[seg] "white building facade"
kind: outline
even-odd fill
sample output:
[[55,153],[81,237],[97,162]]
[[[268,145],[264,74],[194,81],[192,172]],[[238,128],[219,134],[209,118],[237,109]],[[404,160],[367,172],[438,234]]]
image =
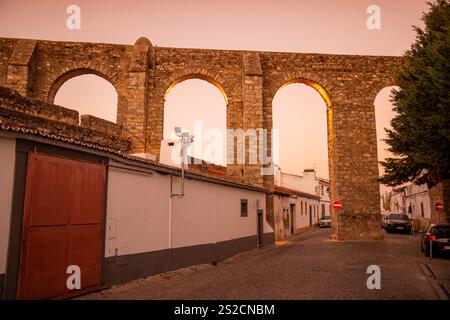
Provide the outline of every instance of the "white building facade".
[[274,179],[275,185],[278,186],[318,196],[320,198],[319,203],[319,209],[318,213],[319,217],[328,216],[330,215],[330,191],[329,180],[323,178],[317,177],[316,173],[314,169],[306,169],[303,171],[303,175],[298,175],[280,172],[282,171],[277,166]]
[[431,207],[429,191],[426,185],[417,185],[412,183],[401,187],[393,189],[390,194],[390,213],[403,213],[408,215],[413,221],[416,229],[421,230],[429,224],[431,220]]

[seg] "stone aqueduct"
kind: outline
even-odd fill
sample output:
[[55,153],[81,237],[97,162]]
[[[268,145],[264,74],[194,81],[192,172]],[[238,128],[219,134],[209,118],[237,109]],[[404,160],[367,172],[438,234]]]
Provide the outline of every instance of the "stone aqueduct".
[[[117,123],[125,126],[134,136],[134,151],[158,155],[163,134],[164,108],[165,95],[172,86],[186,79],[199,78],[214,84],[225,96],[227,103],[227,129],[272,128],[272,100],[279,88],[290,83],[299,82],[312,86],[321,94],[327,105],[329,168],[332,199],[340,199],[345,207],[339,214],[333,212],[333,229],[338,239],[381,239],[377,149],[374,103],[377,93],[386,86],[393,85],[392,71],[402,60],[398,57],[243,51],[169,48],[153,46],[147,38],[140,38],[132,45],[47,41],[22,39],[0,38],[0,85],[16,90],[23,95],[52,103],[56,93],[62,84],[70,78],[83,74],[95,74],[109,81],[118,92]],[[234,164],[227,167],[228,174],[235,179],[273,189],[273,176],[260,176],[260,165]],[[267,195],[268,217],[271,213],[271,196]]]

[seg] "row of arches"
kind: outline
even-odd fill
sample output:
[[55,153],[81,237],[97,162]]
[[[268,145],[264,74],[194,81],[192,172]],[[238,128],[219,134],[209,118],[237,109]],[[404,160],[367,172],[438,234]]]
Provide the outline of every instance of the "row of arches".
[[[314,168],[319,176],[328,179],[327,124],[326,109],[331,106],[331,101],[325,90],[315,82],[304,80],[286,82],[276,92],[272,101],[272,114],[273,128],[279,130],[279,142],[274,141],[273,148],[278,151],[279,159],[274,159],[284,172],[299,174],[305,169]],[[170,85],[165,94],[163,139],[168,140],[175,138],[173,127],[181,127],[195,136],[194,143],[188,150],[188,154],[197,158],[220,165],[226,165],[226,135],[228,99],[222,87],[213,80],[202,76],[194,78],[186,77],[179,79]],[[66,79],[59,84],[54,96],[54,103],[77,110],[82,114],[88,113],[116,123],[118,94],[114,86],[98,74],[74,74],[72,78]],[[375,107],[379,161],[390,155],[383,140],[387,137],[384,128],[389,128],[393,114],[390,96],[393,87],[386,87],[379,92],[374,102]],[[209,143],[213,142],[220,145],[206,153],[202,152]]]

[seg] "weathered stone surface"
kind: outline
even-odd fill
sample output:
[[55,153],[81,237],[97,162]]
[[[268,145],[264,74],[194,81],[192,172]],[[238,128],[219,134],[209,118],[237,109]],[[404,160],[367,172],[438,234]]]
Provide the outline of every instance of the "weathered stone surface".
[[114,123],[91,115],[81,115],[80,120],[81,126],[92,130],[96,130],[107,134],[112,136],[119,137],[121,136],[126,137],[126,135],[123,131],[122,127]]
[[[380,239],[382,234],[378,220],[380,213],[374,103],[375,97],[382,88],[393,84],[392,71],[402,60],[398,57],[389,57],[321,54],[166,48],[154,47],[148,39],[141,38],[133,45],[122,45],[10,39],[0,38],[0,84],[17,90],[22,94],[52,103],[57,91],[64,82],[77,75],[92,73],[105,78],[116,88],[118,95],[118,110],[117,123],[128,130],[133,140],[133,151],[158,155],[163,134],[164,110],[165,97],[172,87],[183,80],[197,78],[205,80],[216,86],[223,93],[227,106],[227,129],[269,129],[268,139],[270,143],[272,124],[272,100],[279,87],[291,83],[304,83],[316,89],[322,96],[327,104],[328,144],[331,198],[343,201],[344,208],[339,215],[333,212],[333,229],[338,239]],[[273,175],[261,175],[261,164],[246,164],[233,164],[228,166],[227,173],[231,178],[273,189]],[[247,159],[259,150],[247,143]],[[268,215],[272,212],[268,195]],[[271,156],[271,146],[269,142],[267,155]]]
[[18,92],[0,86],[0,125],[5,130],[9,130],[23,132],[40,136],[55,137],[71,141],[83,145],[106,149],[114,151],[127,152],[131,150],[132,142],[124,135],[120,133],[121,129],[118,125],[89,115],[82,116],[81,125],[79,125],[79,119],[77,111],[69,109],[42,101],[21,96]]
[[0,87],[0,105],[1,107],[15,112],[58,122],[64,123],[68,125],[78,125],[79,121],[79,115],[77,111],[60,106],[44,102],[39,100],[31,99],[24,97],[17,92],[4,87]]
[[37,41],[33,40],[19,39],[14,47],[14,48],[8,62],[7,73],[7,79],[8,87],[15,90],[24,95],[28,94],[33,85],[34,73],[35,68],[34,61],[34,54]]

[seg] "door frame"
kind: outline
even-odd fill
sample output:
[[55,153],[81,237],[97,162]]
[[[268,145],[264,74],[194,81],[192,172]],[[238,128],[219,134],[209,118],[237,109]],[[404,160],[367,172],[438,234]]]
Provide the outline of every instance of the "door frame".
[[314,225],[312,223],[312,210],[313,212],[312,207],[313,206],[309,204],[309,218],[310,226]]
[[290,222],[290,232],[293,236],[294,235],[296,230],[295,226],[296,214],[296,205],[292,203],[290,203],[290,215],[291,213]]
[[264,237],[264,212],[262,209],[258,209],[257,212],[256,216],[257,222],[256,224],[257,228],[257,245],[259,248],[264,246],[263,235]]
[[[102,285],[104,282],[105,248],[106,222],[107,204],[108,171],[107,168],[109,158],[82,151],[77,147],[59,143],[48,144],[29,140],[20,139],[16,139],[16,151],[13,194],[9,239],[8,248],[5,280],[3,294],[3,299],[16,299],[18,289],[18,285],[20,266],[21,246],[25,195],[28,164],[28,152],[37,152],[46,155],[105,165],[105,169],[102,222],[101,227],[102,240],[101,247],[101,271],[100,280]],[[74,295],[83,294],[82,290],[74,292]]]

